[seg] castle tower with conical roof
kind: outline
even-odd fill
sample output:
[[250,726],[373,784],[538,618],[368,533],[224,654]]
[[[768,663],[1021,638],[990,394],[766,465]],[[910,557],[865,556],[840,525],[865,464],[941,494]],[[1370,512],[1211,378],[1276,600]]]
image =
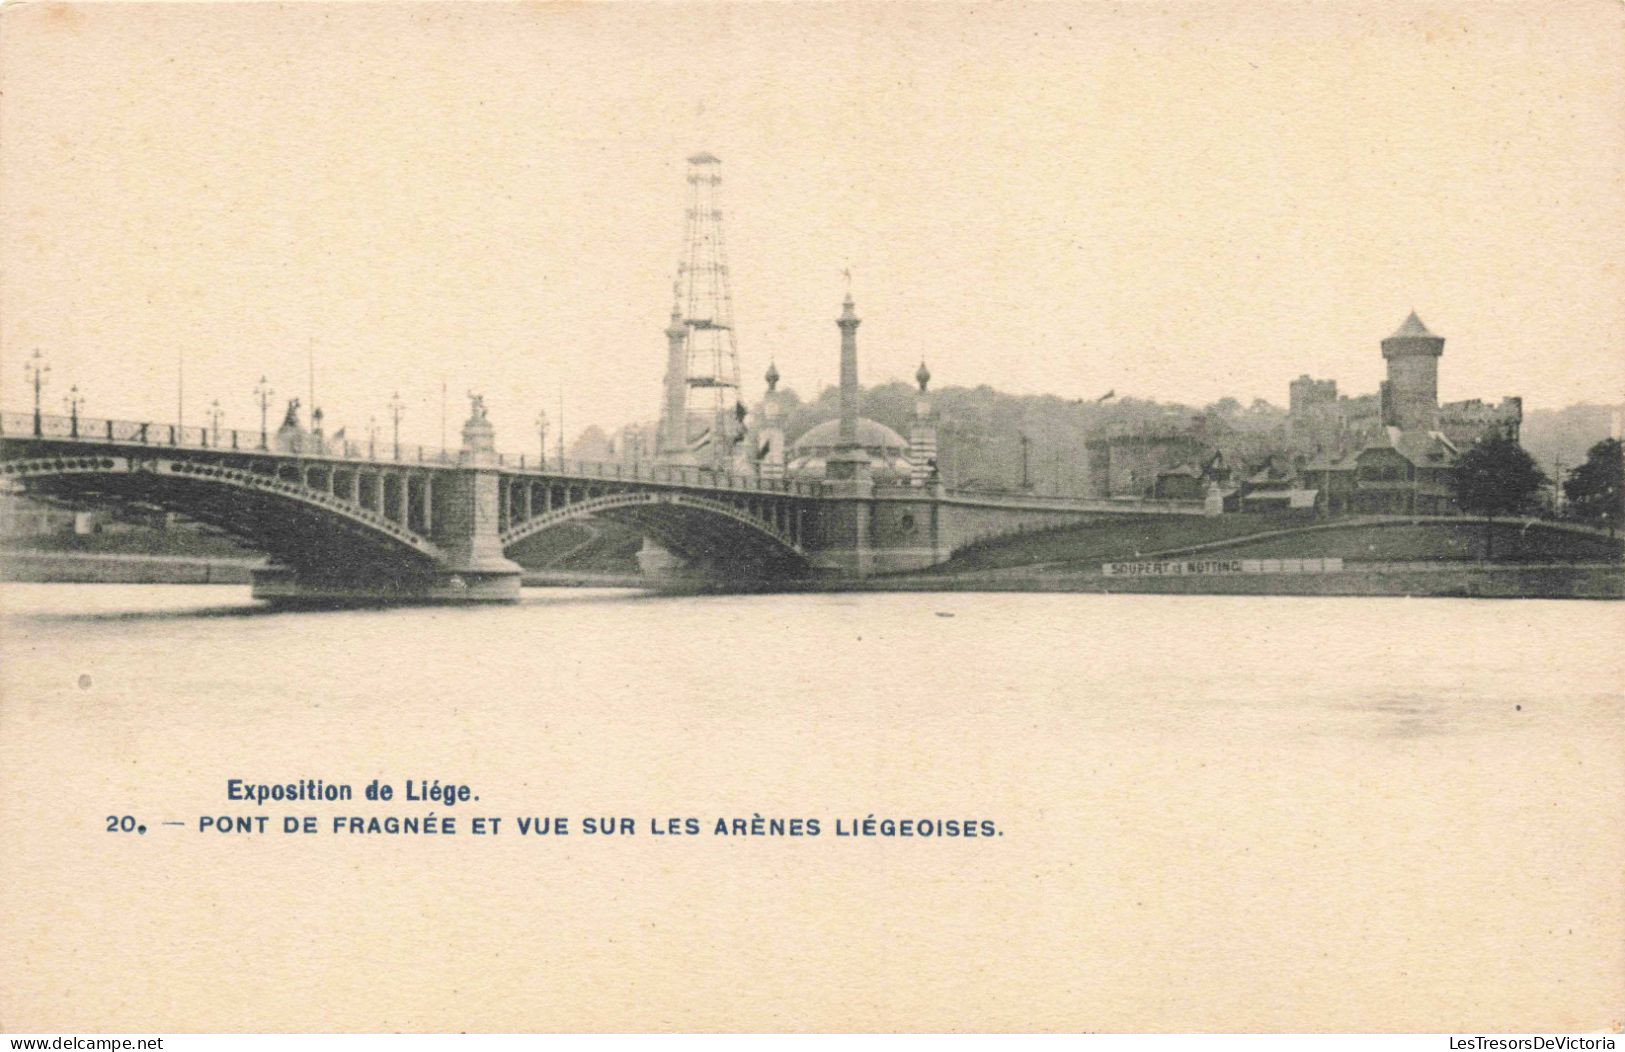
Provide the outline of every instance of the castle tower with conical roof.
[[1432,431],[1438,428],[1438,359],[1442,355],[1445,339],[1430,332],[1413,310],[1398,330],[1382,342],[1382,353],[1387,363],[1387,378],[1381,386],[1382,424],[1406,430]]

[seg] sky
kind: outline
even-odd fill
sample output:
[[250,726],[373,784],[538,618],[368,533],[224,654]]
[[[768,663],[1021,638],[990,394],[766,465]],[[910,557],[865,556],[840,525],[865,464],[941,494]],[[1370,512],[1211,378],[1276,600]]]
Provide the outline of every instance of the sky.
[[309,358],[329,425],[359,433],[400,392],[405,441],[437,441],[444,382],[454,437],[471,389],[485,394],[501,448],[522,450],[538,408],[576,431],[657,416],[672,282],[682,240],[686,157],[703,149],[722,158],[723,207],[745,393],[757,397],[769,359],[803,393],[837,378],[839,305],[850,268],[864,383],[908,378],[923,357],[939,383],[1091,399],[1107,391],[1201,405],[1224,396],[1284,402],[1298,374],[1335,378],[1344,393],[1373,392],[1383,373],[1379,344],[1413,310],[1445,338],[1441,398],[1524,396],[1526,409],[1625,399],[1625,6],[1600,2],[1528,4],[657,5],[503,4],[7,5],[0,23],[0,402],[27,407],[23,359],[38,347],[51,363],[48,410],[76,383],[91,415],[172,421],[181,371],[188,424],[218,398],[229,426],[258,426],[253,386],[264,374],[278,398],[307,397]]

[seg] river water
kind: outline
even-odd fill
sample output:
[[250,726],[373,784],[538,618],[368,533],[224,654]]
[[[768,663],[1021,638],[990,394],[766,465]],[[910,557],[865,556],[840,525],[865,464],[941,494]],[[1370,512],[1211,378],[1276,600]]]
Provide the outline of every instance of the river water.
[[[515,607],[274,612],[232,587],[9,584],[0,589],[0,916],[0,1021],[10,1030],[361,1029],[789,1028],[1573,1030],[1609,1026],[1625,983],[1625,728],[1625,603],[955,593],[661,598],[626,592],[534,589]],[[432,803],[244,804],[226,799],[229,778],[271,782],[470,784],[455,837],[331,835],[332,815],[426,814]],[[991,838],[836,837],[867,818],[991,821]],[[714,821],[819,818],[821,836],[713,836]],[[201,816],[271,815],[266,835],[199,832]],[[517,836],[519,816],[570,818],[569,836]],[[286,814],[317,816],[321,835],[285,835],[273,827]],[[586,834],[587,817],[633,821],[634,834]],[[651,836],[670,819],[697,818],[702,836]],[[470,836],[469,818],[505,815],[500,836]],[[148,833],[108,833],[108,817],[130,814]]]

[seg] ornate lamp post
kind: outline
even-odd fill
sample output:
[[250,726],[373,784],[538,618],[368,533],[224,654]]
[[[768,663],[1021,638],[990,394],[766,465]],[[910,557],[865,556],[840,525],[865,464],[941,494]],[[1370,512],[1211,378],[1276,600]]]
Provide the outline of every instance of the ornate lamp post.
[[210,441],[212,445],[219,447],[219,441],[221,422],[223,418],[223,411],[217,398],[211,402],[209,417],[211,425],[211,432]]
[[376,450],[375,450],[377,431],[378,430],[375,416],[369,416],[367,425],[368,429],[368,459],[376,459]]
[[539,444],[539,457],[538,466],[545,470],[547,457],[546,440],[549,420],[545,411],[539,410],[534,422],[538,434]]
[[261,412],[261,436],[260,449],[268,449],[267,411],[270,400],[274,392],[267,382],[266,378],[263,374],[255,388],[254,393],[258,400]]
[[40,350],[36,348],[32,355],[25,363],[25,373],[33,387],[34,400],[33,421],[34,436],[42,436],[41,393],[51,366],[46,363]]
[[79,437],[78,426],[79,411],[84,401],[78,391],[77,385],[73,385],[70,389],[69,395],[64,398],[64,404],[70,414],[71,437],[75,438]]
[[400,456],[399,427],[404,405],[397,390],[392,395],[389,405],[393,426],[393,458],[398,461]]

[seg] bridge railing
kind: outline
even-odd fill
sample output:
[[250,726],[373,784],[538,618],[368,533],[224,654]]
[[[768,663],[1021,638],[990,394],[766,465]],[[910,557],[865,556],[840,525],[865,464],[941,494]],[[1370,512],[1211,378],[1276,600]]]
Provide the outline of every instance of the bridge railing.
[[[273,453],[385,464],[455,465],[461,461],[461,451],[377,439],[351,440],[343,432],[325,436],[303,431],[288,435],[254,429],[230,429],[66,415],[0,412],[0,436],[71,440],[170,448]],[[535,458],[522,454],[497,454],[499,467],[601,480],[638,481],[731,490],[811,496],[822,491],[818,482],[770,479],[700,467],[664,465],[651,462],[605,462],[568,458]]]
[[743,474],[693,466],[667,465],[644,461],[631,462],[613,461],[604,462],[567,458],[534,458],[527,456],[498,455],[501,466],[524,471],[605,480],[635,481],[756,492],[812,496],[822,491],[818,482],[781,479],[764,479],[752,474]]
[[409,464],[454,464],[459,461],[456,452],[435,447],[378,440],[352,441],[346,439],[335,442],[328,439],[325,455],[342,459],[386,463]]
[[391,463],[457,463],[458,453],[439,448],[372,438],[365,441],[350,440],[342,433],[327,436],[304,431],[287,437],[268,430],[223,428],[52,414],[7,412],[0,413],[0,435],[11,437],[32,437],[180,448],[265,452]]

